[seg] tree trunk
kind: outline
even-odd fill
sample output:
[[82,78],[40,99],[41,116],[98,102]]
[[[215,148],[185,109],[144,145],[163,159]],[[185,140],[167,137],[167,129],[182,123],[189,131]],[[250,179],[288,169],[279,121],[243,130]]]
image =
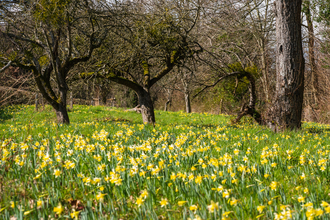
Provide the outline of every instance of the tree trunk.
[[168,111],[169,108],[167,107],[170,105],[171,101],[172,100],[168,99],[165,104],[164,111]]
[[302,48],[301,25],[301,12],[302,0],[276,0],[276,39],[277,43],[276,48],[276,69],[277,73],[276,82],[276,93],[272,108],[270,110],[270,118],[269,127],[276,131],[287,129],[296,129],[301,127],[301,122],[304,86],[304,61]]
[[69,116],[68,115],[66,105],[59,104],[57,109],[55,109],[58,123],[65,124],[70,124]]
[[185,90],[185,95],[184,93],[185,99],[186,113],[191,113],[191,107],[190,96],[189,92]]
[[220,100],[219,110],[219,114],[222,114],[223,103],[223,99]]
[[191,109],[190,94],[189,92],[187,78],[186,80],[187,76],[185,74],[183,78],[182,77],[182,82],[184,91],[185,103],[186,109],[186,113],[191,113]]
[[105,96],[101,96],[102,98],[102,104],[105,105],[107,104],[107,97]]
[[262,71],[262,75],[261,79],[262,85],[264,92],[266,102],[269,102],[269,83],[267,67],[266,57],[265,44],[264,39],[261,39],[260,41],[261,59]]
[[101,93],[102,104],[105,105],[107,104],[107,99],[109,92],[108,85],[107,87],[106,83],[102,82],[104,83],[100,86],[100,91],[101,89],[100,93]]
[[170,89],[167,89],[166,93],[167,91],[167,102],[166,100],[164,111],[168,111],[169,109],[170,104],[171,106],[172,96],[171,98],[172,93]]
[[43,97],[41,95],[41,97],[42,110],[44,110],[45,106],[45,101]]
[[69,115],[68,117],[67,108],[67,94],[68,88],[65,83],[65,86],[61,87],[60,88],[60,101],[57,107],[56,109],[55,107],[58,123],[66,124],[70,124]]
[[72,111],[73,107],[73,94],[71,90],[70,95],[70,108]]
[[308,44],[309,61],[310,65],[310,72],[311,84],[310,82],[312,92],[313,104],[317,104],[318,102],[318,95],[319,97],[318,88],[318,80],[316,72],[316,66],[314,48],[314,33],[312,20],[310,8],[310,1],[306,1],[307,5],[305,6],[307,6],[305,14],[306,14],[306,18],[308,27],[308,39],[309,37]]
[[134,90],[130,90],[130,95],[131,103],[129,103],[133,106],[134,106],[138,105],[139,101],[138,100],[138,96],[137,96],[135,91]]
[[155,122],[155,119],[153,103],[150,95],[149,91],[148,91],[143,90],[139,91],[137,95],[138,95],[139,104],[141,108],[141,112],[143,121],[143,123],[152,124],[156,123]]
[[39,106],[38,99],[38,93],[36,93],[35,98],[35,109],[38,113],[38,104]]

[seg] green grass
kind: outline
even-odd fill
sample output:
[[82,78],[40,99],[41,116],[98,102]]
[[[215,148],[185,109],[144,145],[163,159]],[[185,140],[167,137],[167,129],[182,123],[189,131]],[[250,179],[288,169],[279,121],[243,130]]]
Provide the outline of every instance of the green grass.
[[330,126],[310,123],[304,123],[303,130],[274,134],[266,128],[254,124],[248,117],[239,125],[230,125],[231,116],[176,112],[156,111],[156,126],[142,124],[141,114],[133,112],[126,112],[121,109],[105,107],[74,106],[73,111],[69,112],[71,125],[57,125],[55,115],[50,106],[46,106],[43,111],[35,112],[33,106],[17,106],[4,109],[0,112],[0,219],[9,219],[13,217],[20,219],[46,219],[51,218],[70,219],[77,210],[79,219],[254,219],[290,219],[310,219],[314,218],[329,219],[330,206],[326,202],[330,203],[329,174],[329,134]]

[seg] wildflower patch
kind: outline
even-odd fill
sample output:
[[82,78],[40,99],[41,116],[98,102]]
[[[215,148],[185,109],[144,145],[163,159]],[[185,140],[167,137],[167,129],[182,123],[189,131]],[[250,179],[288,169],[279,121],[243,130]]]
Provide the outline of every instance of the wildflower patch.
[[[0,180],[1,186],[0,219],[18,218],[39,219],[43,218],[96,219],[108,219],[112,217],[116,219],[157,219],[161,218],[176,219],[297,219],[330,218],[329,175],[329,134],[326,132],[318,134],[310,133],[309,129],[282,134],[275,134],[257,125],[249,124],[234,127],[227,124],[228,117],[222,116],[223,123],[214,120],[214,126],[207,127],[190,124],[158,124],[154,127],[122,120],[118,121],[104,121],[74,122],[68,126],[60,126],[51,122],[26,123],[22,121],[2,123],[0,127],[2,138],[0,142]],[[186,115],[192,120],[211,115]],[[156,117],[165,117],[170,113],[158,112]],[[305,127],[312,126],[306,123]]]

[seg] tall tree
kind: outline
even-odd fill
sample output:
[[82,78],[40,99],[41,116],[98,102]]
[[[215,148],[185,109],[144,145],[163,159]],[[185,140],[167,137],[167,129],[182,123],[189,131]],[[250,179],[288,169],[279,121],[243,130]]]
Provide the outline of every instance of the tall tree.
[[273,130],[277,131],[287,129],[296,129],[301,127],[301,120],[303,99],[304,83],[304,62],[302,46],[301,25],[301,16],[302,0],[276,0],[276,72],[276,93],[272,108],[270,111],[270,117],[271,121],[269,125]]
[[311,10],[313,2],[310,1],[312,0],[305,0],[303,3],[303,11],[306,17],[308,32],[308,48],[309,68],[310,70],[306,76],[306,80],[310,82],[308,87],[306,84],[306,89],[310,91],[312,96],[310,100],[308,100],[309,104],[313,104],[313,108],[317,106],[314,104],[318,104],[319,97],[320,95],[318,81],[317,67],[316,63],[315,54],[315,38],[313,20],[312,14],[312,10]]

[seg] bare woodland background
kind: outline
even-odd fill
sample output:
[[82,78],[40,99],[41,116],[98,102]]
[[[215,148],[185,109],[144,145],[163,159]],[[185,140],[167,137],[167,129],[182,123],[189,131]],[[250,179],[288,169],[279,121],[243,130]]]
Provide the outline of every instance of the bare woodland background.
[[[96,19],[89,24],[77,26],[72,22],[73,49],[77,55],[86,53],[89,45],[85,43],[92,34],[86,34],[94,25],[101,29],[97,33],[100,39],[106,33],[101,46],[95,48],[88,60],[73,66],[65,77],[68,88],[68,103],[72,94],[74,104],[95,105],[105,105],[128,108],[132,108],[138,105],[138,97],[135,91],[109,78],[98,75],[107,67],[107,71],[116,69],[118,76],[137,78],[141,71],[147,73],[143,61],[148,60],[148,70],[158,72],[167,65],[165,60],[180,48],[186,51],[178,55],[177,62],[171,66],[170,72],[149,89],[155,109],[175,111],[200,112],[235,114],[249,98],[248,87],[249,83],[245,77],[233,77],[218,81],[223,76],[234,71],[247,71],[256,78],[257,108],[263,113],[274,98],[276,80],[275,57],[275,8],[273,0],[246,0],[242,1],[230,0],[186,1],[157,0],[152,1],[140,1],[100,2],[96,5],[82,3],[79,7],[90,7],[85,18]],[[330,123],[330,90],[329,1],[305,0],[302,6],[302,36],[305,65],[305,84],[303,110],[303,120],[325,123]],[[13,14],[14,1],[2,1],[1,6],[1,31],[0,46],[2,59],[0,78],[0,107],[16,104],[34,104],[36,96],[39,92],[31,70],[16,65],[4,69],[6,63],[20,52],[14,51],[19,37],[22,43],[19,47],[27,48],[25,38],[33,39],[33,25],[29,27],[34,21],[20,17],[23,13],[18,10]],[[58,28],[67,29],[66,24],[55,21],[44,26],[50,32]],[[67,5],[63,8],[71,12],[73,19],[80,14],[69,10],[79,4],[68,1],[58,1]],[[56,92],[58,90],[55,76],[51,76],[50,81]],[[55,1],[35,1],[35,5],[50,4]],[[38,100],[47,103],[39,93]],[[67,34],[63,32],[63,38],[66,39]],[[9,34],[16,31],[16,36]],[[10,17],[12,24],[8,26]],[[145,33],[141,30],[150,30]]]

